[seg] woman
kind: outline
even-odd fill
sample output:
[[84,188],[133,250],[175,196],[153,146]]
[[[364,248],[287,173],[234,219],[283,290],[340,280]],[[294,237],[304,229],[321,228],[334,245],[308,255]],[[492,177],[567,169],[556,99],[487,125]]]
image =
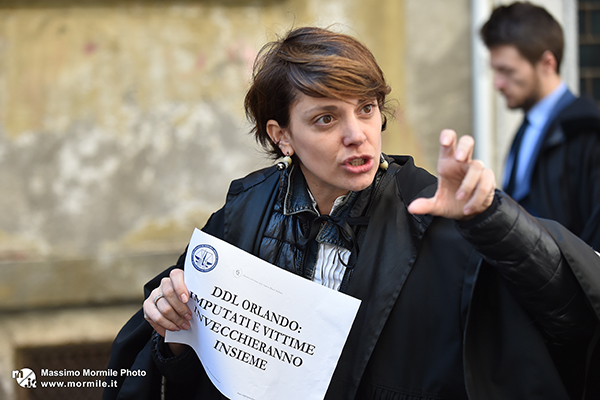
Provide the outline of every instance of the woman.
[[[284,158],[277,166],[261,170],[231,184],[225,206],[211,217],[203,230],[287,270],[360,299],[362,303],[328,389],[326,399],[581,399],[588,374],[586,360],[600,313],[600,262],[594,251],[556,224],[535,220],[495,187],[494,174],[472,158],[473,140],[465,136],[458,140],[451,130],[441,132],[437,179],[414,165],[410,157],[389,157],[381,154],[381,132],[385,128],[389,88],[371,52],[352,37],[317,28],[299,28],[259,52],[245,106],[257,139],[271,155]],[[193,350],[184,345],[163,342],[166,330],[190,329],[189,293],[183,281],[183,254],[176,265],[147,284],[143,309],[127,323],[115,341],[110,367],[147,370],[146,380],[120,379],[118,388],[106,389],[105,398],[157,398],[162,381],[167,398],[206,399],[223,398],[210,382]]]

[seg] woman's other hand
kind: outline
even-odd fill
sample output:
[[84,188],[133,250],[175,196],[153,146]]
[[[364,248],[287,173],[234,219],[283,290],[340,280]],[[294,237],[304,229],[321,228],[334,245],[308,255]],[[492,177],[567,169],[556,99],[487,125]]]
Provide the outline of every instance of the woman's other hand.
[[[190,328],[189,322],[192,318],[192,314],[187,304],[189,297],[189,292],[184,282],[184,272],[180,269],[173,269],[168,277],[163,278],[159,287],[153,290],[148,298],[144,301],[143,305],[144,317],[159,334],[164,337],[167,330],[173,331],[186,330]],[[185,345],[173,343],[169,343],[170,348],[175,354],[179,354],[183,349]]]

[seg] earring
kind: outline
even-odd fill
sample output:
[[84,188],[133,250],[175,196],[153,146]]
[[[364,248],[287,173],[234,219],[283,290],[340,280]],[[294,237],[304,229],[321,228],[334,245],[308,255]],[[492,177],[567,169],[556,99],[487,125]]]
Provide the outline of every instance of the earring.
[[381,153],[380,156],[380,168],[387,171],[389,164],[385,159],[383,155],[383,153]]
[[277,169],[281,171],[287,169],[292,163],[292,159],[288,151],[286,155],[280,162],[277,163]]

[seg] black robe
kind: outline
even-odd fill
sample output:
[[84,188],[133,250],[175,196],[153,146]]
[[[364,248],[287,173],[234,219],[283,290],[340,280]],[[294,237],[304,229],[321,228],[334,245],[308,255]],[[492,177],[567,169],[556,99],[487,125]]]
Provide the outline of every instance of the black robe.
[[[395,160],[401,167],[391,167],[388,173],[393,175],[372,212],[356,266],[345,292],[360,299],[362,303],[326,395],[326,399],[416,399],[437,398],[502,399],[569,399],[569,393],[581,393],[584,382],[565,375],[564,363],[596,378],[600,373],[596,360],[588,361],[590,334],[585,333],[572,357],[557,357],[543,328],[536,307],[528,305],[529,292],[520,297],[514,294],[514,287],[490,259],[485,260],[486,253],[508,253],[519,244],[512,241],[488,249],[478,236],[465,240],[458,232],[466,236],[475,232],[498,212],[518,213],[522,212],[510,199],[500,196],[495,209],[458,228],[449,219],[410,215],[405,208],[414,198],[432,196],[436,187],[435,178],[414,166],[410,157],[400,157]],[[203,230],[257,255],[267,216],[276,200],[279,181],[275,168],[257,172],[232,183],[225,207],[213,215]],[[109,368],[141,369],[147,372],[144,378],[120,378],[118,387],[105,390],[104,399],[159,399],[162,378],[152,358],[150,344],[152,329],[139,311],[123,328],[114,342]],[[573,304],[585,304],[575,310],[590,320],[586,332],[591,332],[600,319],[600,258],[586,245],[558,224],[541,220],[533,225],[551,237],[559,247],[569,268],[564,273],[574,275],[572,282],[578,287],[570,290],[586,297]],[[194,384],[187,388],[184,383],[166,384],[167,393],[174,398],[223,399],[200,368],[183,372],[180,378]],[[160,282],[160,275],[145,286],[146,297]],[[588,399],[597,398],[598,393],[587,390]],[[183,255],[175,267],[183,268]],[[505,236],[490,240],[501,242]]]

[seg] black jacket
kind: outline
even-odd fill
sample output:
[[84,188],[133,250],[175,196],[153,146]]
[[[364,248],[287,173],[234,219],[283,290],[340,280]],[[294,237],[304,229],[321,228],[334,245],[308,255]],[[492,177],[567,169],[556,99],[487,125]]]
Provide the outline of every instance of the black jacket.
[[533,215],[543,218],[552,219],[559,222],[600,252],[600,111],[591,100],[582,97],[576,99],[562,110],[548,126],[533,168],[529,194],[522,199],[517,199],[521,205]]
[[[580,398],[584,381],[576,378],[585,373],[589,343],[600,316],[600,258],[587,246],[557,224],[532,219],[510,199],[499,192],[492,207],[485,213],[466,223],[457,224],[449,219],[410,215],[405,208],[414,198],[434,195],[436,179],[414,165],[409,157],[398,157],[390,167],[373,196],[377,201],[362,208],[370,223],[360,238],[360,254],[344,292],[363,300],[328,390],[326,399],[559,399]],[[193,352],[184,353],[179,359],[162,358],[151,351],[160,347],[160,340],[150,341],[152,330],[139,312],[121,331],[114,344],[110,368],[142,368],[148,371],[146,379],[121,379],[118,388],[105,390],[105,399],[157,399],[162,375],[166,377],[167,398],[218,399],[223,398],[210,383]],[[280,188],[278,173],[272,167],[232,183],[225,207],[211,217],[204,230],[254,254],[259,254],[262,238]],[[563,365],[579,368],[580,374],[574,378],[564,373]],[[160,282],[158,278],[147,284],[146,295]],[[182,255],[177,267],[184,267]]]

